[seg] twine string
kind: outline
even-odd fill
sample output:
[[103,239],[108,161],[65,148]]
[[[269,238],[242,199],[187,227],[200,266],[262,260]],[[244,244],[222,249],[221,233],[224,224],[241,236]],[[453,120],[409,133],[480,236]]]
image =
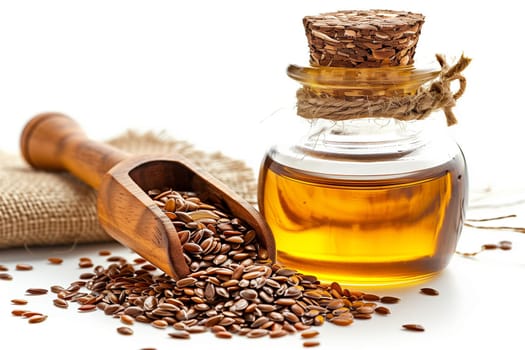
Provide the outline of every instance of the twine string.
[[[461,73],[467,67],[471,60],[463,55],[454,65],[449,66],[443,55],[437,54],[436,58],[441,67],[440,75],[428,86],[420,87],[414,95],[394,96],[335,96],[325,92],[319,92],[305,86],[299,89],[296,94],[297,100],[297,114],[306,119],[315,119],[319,118],[337,121],[361,118],[376,117],[389,117],[407,121],[423,119],[427,117],[436,110],[442,109],[446,117],[448,126],[456,124],[457,120],[452,110],[457,101],[463,94],[466,88],[466,79]],[[459,82],[459,88],[454,93],[451,89],[451,83],[455,81]]]

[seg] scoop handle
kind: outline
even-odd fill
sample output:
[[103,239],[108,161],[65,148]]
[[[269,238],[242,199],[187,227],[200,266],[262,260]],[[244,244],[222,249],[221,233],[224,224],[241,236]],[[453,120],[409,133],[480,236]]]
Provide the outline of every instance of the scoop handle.
[[106,144],[88,139],[79,125],[72,119],[64,114],[56,113],[43,113],[32,118],[26,125],[23,130],[20,141],[21,152],[24,158],[33,168],[54,171],[68,171],[95,189],[98,189],[102,178],[114,165],[127,158],[128,154],[116,148]]

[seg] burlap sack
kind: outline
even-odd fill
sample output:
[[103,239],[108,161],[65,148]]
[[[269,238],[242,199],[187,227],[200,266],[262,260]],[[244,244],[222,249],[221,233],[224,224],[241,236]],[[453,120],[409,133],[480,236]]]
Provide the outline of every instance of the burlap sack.
[[[96,192],[88,186],[66,173],[53,173],[35,170],[28,166],[20,156],[0,153],[0,248],[89,243],[112,241],[111,237],[104,232],[98,223],[96,212]],[[197,149],[185,141],[173,140],[165,135],[143,134],[129,132],[107,142],[114,146],[133,154],[170,153],[180,154],[187,157],[228,185],[250,203],[256,204],[256,185],[253,171],[244,162],[230,158],[219,153],[206,153]]]

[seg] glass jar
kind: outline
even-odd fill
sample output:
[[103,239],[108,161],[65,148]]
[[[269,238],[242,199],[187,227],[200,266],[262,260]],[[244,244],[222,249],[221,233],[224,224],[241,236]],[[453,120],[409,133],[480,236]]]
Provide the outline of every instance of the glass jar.
[[[414,282],[429,278],[445,268],[454,254],[464,221],[468,189],[466,162],[461,150],[450,134],[442,118],[430,117],[418,120],[403,121],[377,110],[355,118],[331,118],[330,109],[321,106],[318,111],[322,118],[308,119],[304,135],[296,142],[285,142],[271,146],[265,155],[259,174],[258,201],[259,208],[273,231],[276,241],[278,262],[307,274],[312,274],[326,282],[336,281],[344,285],[383,285]],[[420,87],[438,76],[440,69],[417,69],[412,65],[406,66],[371,68],[302,67],[291,65],[287,74],[321,99],[340,96],[361,97],[371,101],[378,97],[400,97],[414,95]]]

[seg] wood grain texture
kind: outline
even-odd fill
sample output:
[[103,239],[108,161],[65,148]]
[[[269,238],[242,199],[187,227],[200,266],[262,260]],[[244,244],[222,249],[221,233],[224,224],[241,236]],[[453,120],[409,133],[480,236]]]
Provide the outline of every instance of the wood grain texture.
[[203,201],[219,204],[257,231],[259,241],[268,251],[271,260],[275,262],[275,242],[272,232],[260,213],[250,204],[210,174],[192,164],[189,160],[177,155],[150,155],[132,156],[111,146],[88,139],[77,123],[66,115],[55,113],[46,113],[37,116],[28,122],[21,136],[21,147],[24,158],[33,168],[54,171],[68,171],[97,190],[97,214],[101,225],[107,233],[119,242],[141,255],[166,273],[175,278],[183,277],[189,273],[189,268],[184,259],[181,244],[175,227],[169,219],[147,194],[148,190],[155,188],[172,188],[182,191],[196,192]]

